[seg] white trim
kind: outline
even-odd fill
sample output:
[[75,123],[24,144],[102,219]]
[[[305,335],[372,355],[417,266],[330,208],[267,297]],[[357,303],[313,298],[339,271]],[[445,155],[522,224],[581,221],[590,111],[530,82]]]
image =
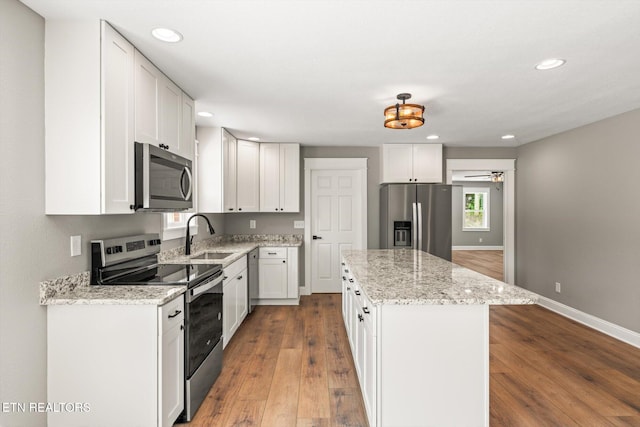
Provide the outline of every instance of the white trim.
[[[167,216],[171,213],[162,213],[162,235],[161,237],[163,241],[172,240],[186,237],[186,226],[170,228],[167,228]],[[194,236],[198,234],[198,218],[196,218],[195,223],[193,221],[190,226],[190,235]],[[188,215],[187,219],[194,213],[188,212],[181,212],[181,214]]]
[[503,197],[504,213],[503,217],[504,253],[504,281],[510,284],[515,284],[515,159],[447,159],[446,164],[446,184],[452,184],[453,171],[486,170],[504,172],[503,193]]
[[631,345],[640,349],[640,333],[638,333],[597,317],[568,306],[546,297],[538,295],[538,305],[539,305],[570,319]]
[[310,295],[311,293],[311,228],[311,170],[349,170],[360,171],[361,175],[361,200],[362,206],[361,233],[361,245],[363,249],[367,249],[367,232],[368,234],[367,221],[368,214],[367,205],[367,194],[368,182],[367,178],[368,158],[304,158],[304,177],[305,229],[304,233],[305,259],[305,281],[304,286],[299,287],[300,295]]
[[485,250],[504,250],[504,246],[452,246],[452,250],[474,250],[478,251]]

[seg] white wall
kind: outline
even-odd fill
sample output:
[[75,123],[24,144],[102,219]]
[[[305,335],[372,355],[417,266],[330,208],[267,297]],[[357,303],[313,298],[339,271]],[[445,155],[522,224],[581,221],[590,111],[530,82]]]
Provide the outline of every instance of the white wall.
[[[96,216],[44,216],[44,19],[16,0],[0,0],[0,402],[46,402],[46,308],[39,305],[39,281],[90,270],[89,241],[96,238],[105,238],[144,232],[161,232],[161,214],[147,214]],[[3,413],[0,408],[0,426],[40,427],[46,424],[46,415],[35,413]],[[69,239],[71,235],[82,235],[83,255],[71,258],[69,252]],[[223,216],[210,216],[217,233],[224,233]],[[182,245],[182,239],[164,243],[161,249],[168,249]],[[200,233],[199,239],[207,237],[207,233]]]

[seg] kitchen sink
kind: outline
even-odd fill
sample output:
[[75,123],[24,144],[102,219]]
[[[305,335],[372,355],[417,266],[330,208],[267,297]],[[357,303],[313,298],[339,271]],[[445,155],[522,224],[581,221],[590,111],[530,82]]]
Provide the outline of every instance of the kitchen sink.
[[235,254],[233,253],[223,253],[205,252],[205,253],[195,256],[191,257],[191,259],[200,260],[218,260],[223,259],[229,256]]

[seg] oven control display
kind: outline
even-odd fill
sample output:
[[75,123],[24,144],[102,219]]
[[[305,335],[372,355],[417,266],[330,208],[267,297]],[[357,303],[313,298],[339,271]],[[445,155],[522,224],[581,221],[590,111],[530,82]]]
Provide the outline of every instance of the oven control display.
[[126,246],[127,248],[127,252],[143,249],[145,248],[145,241],[143,240],[137,240],[139,241],[127,242]]

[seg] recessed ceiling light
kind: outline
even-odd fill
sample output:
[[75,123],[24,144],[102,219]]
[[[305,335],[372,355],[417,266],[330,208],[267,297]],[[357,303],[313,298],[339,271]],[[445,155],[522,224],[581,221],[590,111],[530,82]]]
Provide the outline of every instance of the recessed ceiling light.
[[174,30],[167,28],[154,28],[151,33],[157,39],[165,42],[174,43],[181,41],[183,37],[180,33]]
[[516,138],[515,137],[515,135],[511,134],[506,134],[500,137],[504,140],[508,140]]
[[258,137],[249,137],[248,139],[252,141],[260,141],[260,138]]
[[205,111],[201,111],[197,113],[198,115],[199,116],[208,118],[213,117],[213,113],[212,113]]
[[550,58],[552,59],[547,59],[542,61],[534,67],[538,70],[547,70],[556,68],[561,66],[565,64],[567,60],[556,58]]
[[435,135],[430,135],[426,137],[426,139],[431,140],[435,140],[439,139],[439,135],[437,135],[433,134]]

